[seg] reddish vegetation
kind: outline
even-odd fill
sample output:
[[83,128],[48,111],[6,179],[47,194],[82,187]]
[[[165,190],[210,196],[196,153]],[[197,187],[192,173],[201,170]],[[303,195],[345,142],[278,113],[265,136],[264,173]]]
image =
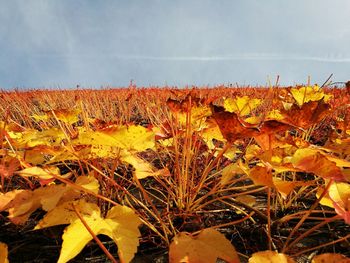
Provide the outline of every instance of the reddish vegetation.
[[[8,244],[10,262],[22,262],[21,253],[32,259],[65,262],[73,257],[76,262],[118,257],[121,261],[129,262],[137,250],[136,258],[143,260],[150,258],[173,262],[186,258],[188,262],[206,262],[198,253],[215,262],[217,257],[230,262],[246,262],[271,257],[293,262],[292,257],[304,263],[316,254],[332,252],[350,256],[350,165],[349,88],[292,87],[280,88],[249,87],[239,88],[226,87],[174,89],[158,87],[92,90],[62,90],[0,91],[0,162],[1,190],[0,199],[1,227],[0,242]],[[86,239],[82,244],[68,243],[76,229]],[[343,258],[339,255],[321,255],[322,259]],[[97,221],[107,226],[102,230],[92,223]],[[61,224],[67,225],[63,237]],[[121,243],[119,237],[128,242]]]

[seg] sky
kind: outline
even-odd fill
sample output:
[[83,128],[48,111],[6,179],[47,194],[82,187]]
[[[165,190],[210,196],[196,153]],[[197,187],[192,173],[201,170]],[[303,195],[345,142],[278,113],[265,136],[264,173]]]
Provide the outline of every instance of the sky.
[[264,85],[275,82],[278,74],[280,77],[280,85],[290,85],[306,83],[309,75],[312,83],[322,84],[333,72],[332,81],[347,81],[350,77],[350,0],[344,0],[204,0],[89,0],[0,0],[0,89],[27,88],[73,88],[77,86],[89,88],[114,87],[127,87],[131,82],[139,86],[208,86],[233,84],[244,85]]

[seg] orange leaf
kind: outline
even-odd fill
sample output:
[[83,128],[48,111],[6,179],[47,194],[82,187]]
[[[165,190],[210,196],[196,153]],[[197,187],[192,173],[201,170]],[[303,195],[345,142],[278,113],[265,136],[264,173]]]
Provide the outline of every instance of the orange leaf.
[[262,185],[270,187],[274,187],[271,170],[266,167],[262,166],[256,166],[251,169],[250,168],[249,175],[252,180],[253,180],[254,184],[258,185]]
[[325,179],[332,179],[340,181],[345,180],[344,176],[340,168],[336,166],[335,162],[330,161],[324,156],[316,150],[308,148],[304,148],[302,149],[298,149],[294,154],[291,161],[294,167],[302,170],[306,172],[310,172],[315,174]]
[[8,248],[6,244],[1,242],[0,243],[0,263],[9,263],[8,256]]
[[306,129],[310,127],[314,124],[319,122],[327,115],[330,108],[329,104],[326,103],[322,100],[318,101],[311,101],[304,104],[300,107],[294,104],[292,106],[289,110],[282,110],[282,114],[287,117],[283,120],[293,125],[301,128]]
[[295,263],[295,261],[291,258],[284,254],[272,251],[263,251],[255,253],[254,253],[250,259],[249,257],[249,263]]
[[313,258],[311,263],[349,263],[350,261],[350,259],[340,254],[334,253],[327,253],[319,255],[318,255],[314,257]]
[[236,141],[238,139],[247,138],[251,137],[259,131],[255,127],[255,126],[245,123],[239,119],[236,113],[232,113],[225,111],[221,107],[213,106],[213,112],[212,116],[218,125],[223,136],[227,141],[232,142]]
[[170,245],[169,254],[169,262],[172,263],[193,263],[191,262],[200,263],[216,263],[218,258],[222,259],[230,263],[240,263],[239,258],[237,253],[235,249],[232,245],[230,241],[226,239],[224,235],[217,231],[211,228],[202,230],[200,234],[194,237],[189,234],[182,232],[176,235]]

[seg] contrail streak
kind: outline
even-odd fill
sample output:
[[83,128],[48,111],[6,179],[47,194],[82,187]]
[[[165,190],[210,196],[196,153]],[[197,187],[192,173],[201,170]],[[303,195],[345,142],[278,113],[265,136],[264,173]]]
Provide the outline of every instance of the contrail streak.
[[50,53],[46,54],[34,54],[31,56],[38,57],[54,57],[66,59],[107,59],[130,60],[158,61],[160,61],[199,62],[206,61],[210,62],[223,61],[242,61],[246,60],[255,61],[266,61],[270,60],[275,61],[310,61],[330,63],[350,63],[350,57],[344,56],[308,56],[297,54],[285,54],[263,53],[245,53],[232,55],[206,56],[153,56],[149,55],[117,54],[105,54],[107,53],[99,54],[82,54],[77,53],[71,54]]
[[338,63],[350,63],[350,57],[329,57],[313,56],[291,55],[267,54],[237,54],[239,55],[217,56],[146,56],[142,55],[138,56],[136,55],[120,55],[110,56],[118,59],[133,60],[144,60],[167,61],[227,61],[252,60],[274,60],[307,61],[323,62]]

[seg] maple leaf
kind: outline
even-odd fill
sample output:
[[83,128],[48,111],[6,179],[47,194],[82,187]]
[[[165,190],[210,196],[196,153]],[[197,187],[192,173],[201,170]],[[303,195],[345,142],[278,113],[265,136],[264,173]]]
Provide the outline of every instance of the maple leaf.
[[240,263],[239,258],[237,253],[230,241],[225,238],[225,236],[216,230],[208,228],[201,231],[198,235],[194,237],[188,233],[182,232],[176,235],[170,245],[169,254],[169,263],[181,263],[185,262],[188,263],[192,262],[201,263],[216,263],[218,258],[222,259],[230,263]]
[[40,115],[34,114],[30,116],[37,121],[47,121],[51,119],[49,118],[54,118],[68,124],[72,124],[78,122],[79,120],[79,115],[81,112],[81,110],[79,109],[67,110],[69,109],[59,109],[57,110],[47,111]]
[[213,106],[212,109],[213,113],[212,114],[213,119],[214,119],[219,127],[222,134],[225,139],[229,142],[233,142],[239,139],[248,138],[253,136],[253,135],[258,133],[258,129],[253,125],[245,123],[239,119],[237,114],[226,111],[221,107]]
[[43,180],[55,178],[54,177],[53,175],[57,176],[61,176],[59,168],[54,166],[50,166],[42,168],[37,166],[32,166],[34,167],[29,167],[22,170],[16,172],[16,174],[17,174],[24,177],[36,177]]
[[327,142],[326,143],[324,147],[328,150],[334,152],[334,153],[338,153],[341,155],[349,155],[350,153],[350,138],[345,138],[347,139],[338,139]]
[[267,167],[263,166],[256,166],[252,168],[248,171],[248,173],[249,177],[253,180],[254,184],[258,185],[262,185],[267,186],[273,188],[274,186],[272,174],[272,170]]
[[170,174],[169,173],[168,169],[164,169],[156,170],[151,164],[136,156],[136,155],[131,153],[127,151],[122,151],[120,157],[120,159],[124,162],[131,164],[135,170],[134,174],[138,179],[142,179],[145,178],[149,176],[167,176]]
[[139,242],[140,233],[138,228],[141,222],[132,209],[125,206],[117,205],[111,208],[108,212],[105,218],[101,217],[101,213],[99,207],[95,204],[86,202],[85,200],[79,200],[64,203],[47,213],[41,221],[37,225],[34,229],[39,229],[62,224],[69,224],[64,231],[63,240],[60,256],[58,262],[61,263],[66,262],[75,257],[93,238],[89,232],[76,214],[75,208],[81,213],[83,219],[95,235],[101,234],[109,236],[118,246],[118,254],[122,262],[130,262],[136,253]]
[[2,209],[7,209],[9,213],[9,218],[13,223],[17,224],[21,224],[25,223],[33,212],[41,207],[47,211],[55,207],[62,196],[65,192],[65,185],[51,185],[46,187],[41,187],[33,191],[31,190],[25,190],[17,192],[13,195],[11,201]]
[[287,197],[294,189],[295,188],[299,186],[304,186],[309,185],[312,183],[301,181],[286,181],[276,177],[273,178],[273,183],[278,192],[281,194],[282,198],[286,199]]
[[8,248],[6,244],[1,242],[0,243],[0,263],[9,263],[8,256]]
[[5,157],[1,158],[0,171],[0,176],[6,178],[8,178],[12,176],[16,170],[20,167],[20,163],[17,158],[16,158],[9,156],[3,156]]
[[117,147],[124,149],[129,150],[143,151],[147,149],[153,149],[155,146],[155,134],[153,131],[141,126],[134,125],[126,126],[111,125],[109,127],[95,131],[91,131],[80,128],[78,138],[73,141],[77,144],[96,145],[101,145]]
[[337,183],[338,182],[333,182],[330,187],[328,191],[329,198],[332,200],[335,211],[343,218],[346,223],[350,224],[350,184],[348,183],[341,182]]
[[38,145],[56,146],[60,146],[62,141],[62,140],[66,139],[66,136],[62,130],[58,128],[52,128],[41,131],[40,131],[33,129],[26,129],[25,131],[21,132],[8,132],[9,136],[14,140],[14,145],[20,148],[29,147],[34,147]]
[[[61,185],[51,185],[44,187],[40,187],[34,190],[14,190],[0,195],[0,211],[8,210],[9,214],[9,219],[16,224],[21,224],[25,223],[33,212],[41,207],[44,211],[49,211],[55,208],[58,204],[81,197],[81,192],[69,185],[59,184]],[[99,187],[98,181],[93,176],[81,176],[76,179],[75,184],[80,186],[95,193],[98,193]]]
[[309,102],[310,101],[317,101],[321,100],[324,96],[325,95],[323,91],[317,85],[313,86],[314,87],[309,86],[297,88],[291,88],[291,90],[290,90],[293,97],[299,106],[301,106],[305,103]]
[[314,257],[312,259],[311,263],[326,263],[324,262],[331,263],[348,263],[350,262],[350,258],[346,257],[343,255],[335,253],[323,253],[325,254],[317,255]]
[[310,101],[304,104],[300,107],[294,104],[289,109],[280,111],[285,117],[282,122],[288,123],[292,125],[303,129],[307,129],[314,124],[319,122],[329,113],[330,105],[324,102],[324,99],[319,101]]
[[261,185],[276,189],[280,194],[281,194],[282,198],[286,198],[294,188],[300,186],[304,186],[308,184],[307,182],[299,181],[286,181],[272,175],[272,172],[271,167],[261,166],[256,166],[250,169],[245,169],[246,174],[249,176],[256,185]]
[[345,179],[340,168],[336,164],[336,163],[329,160],[324,156],[316,150],[308,148],[297,149],[296,151],[291,159],[291,163],[292,163],[294,167],[302,170],[306,172],[311,172],[325,179],[332,179],[336,180],[341,181]]
[[205,127],[205,119],[211,115],[211,111],[209,107],[207,106],[199,106],[197,107],[192,107],[188,113],[184,112],[182,113],[178,113],[178,120],[180,124],[186,127],[187,122],[190,121],[192,126],[194,130],[199,130]]
[[273,251],[260,251],[262,252],[257,252],[255,253],[250,257],[248,262],[251,263],[295,263],[295,261],[293,259],[282,253],[280,253]]
[[10,202],[15,199],[16,195],[26,190],[14,190],[4,193],[0,193],[0,211],[3,211],[7,209],[9,205]]
[[166,103],[177,120],[183,127],[186,127],[187,123],[190,122],[193,129],[198,130],[202,129],[205,125],[204,123],[207,117],[211,115],[211,111],[209,106],[204,105],[208,103],[201,99],[193,97],[189,93],[184,100],[178,100],[168,99]]
[[79,114],[81,113],[81,109],[71,109],[73,110],[67,109],[61,109],[57,110],[54,110],[49,112],[49,115],[53,116],[51,117],[55,117],[59,120],[68,124],[72,124],[78,122],[79,120]]
[[207,105],[212,102],[215,98],[214,97],[210,98],[197,98],[193,91],[188,92],[190,93],[185,94],[185,96],[180,96],[183,98],[179,99],[173,99],[169,98],[166,102],[166,103],[170,110],[174,113],[181,112],[183,113],[190,112],[191,108],[196,107],[200,108],[201,107]]
[[251,98],[247,96],[242,96],[244,97],[236,97],[235,99],[229,98],[225,99],[224,102],[224,107],[227,111],[232,113],[233,112],[240,116],[245,116],[251,113],[251,111],[257,108],[261,103],[261,99],[253,98]]

